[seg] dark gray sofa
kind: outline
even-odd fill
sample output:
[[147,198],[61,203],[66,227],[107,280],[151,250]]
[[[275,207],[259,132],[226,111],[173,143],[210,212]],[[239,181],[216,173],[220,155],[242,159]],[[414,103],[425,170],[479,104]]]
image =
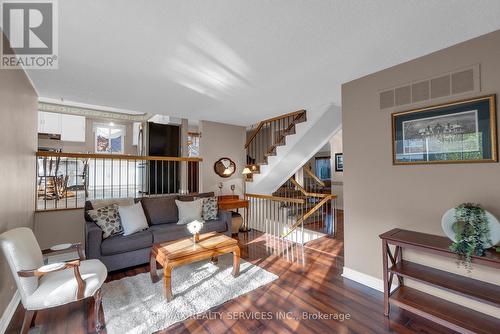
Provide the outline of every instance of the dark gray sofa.
[[[193,196],[183,195],[168,195],[159,197],[148,197],[137,199],[115,199],[87,201],[85,205],[85,246],[87,258],[101,260],[106,266],[109,272],[149,262],[150,251],[153,243],[170,241],[192,236],[187,229],[186,225],[177,225],[178,217],[178,212],[175,199],[186,201],[193,200]],[[102,240],[102,231],[87,214],[87,211],[114,203],[121,205],[129,205],[137,201],[141,202],[150,227],[146,230],[127,236],[119,235]],[[205,222],[201,233],[216,231],[231,236],[231,212],[219,210],[217,219]],[[213,196],[213,192],[195,195],[201,197]]]

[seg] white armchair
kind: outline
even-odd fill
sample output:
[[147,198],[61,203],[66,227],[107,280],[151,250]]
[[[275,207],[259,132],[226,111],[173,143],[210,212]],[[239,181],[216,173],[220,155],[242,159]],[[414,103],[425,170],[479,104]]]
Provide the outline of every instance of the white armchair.
[[[98,260],[86,260],[80,244],[72,244],[72,248],[78,250],[79,260],[71,261],[55,268],[42,267],[44,263],[41,249],[31,229],[27,228],[17,228],[5,232],[0,235],[0,245],[14,277],[20,294],[25,313],[22,329],[22,334],[27,333],[38,310],[59,306],[90,297],[94,297],[94,311],[96,331],[101,330],[101,322],[99,318],[99,312],[101,304],[101,296],[100,289],[107,276],[107,270],[103,263]],[[44,250],[43,253],[50,253],[50,250]]]

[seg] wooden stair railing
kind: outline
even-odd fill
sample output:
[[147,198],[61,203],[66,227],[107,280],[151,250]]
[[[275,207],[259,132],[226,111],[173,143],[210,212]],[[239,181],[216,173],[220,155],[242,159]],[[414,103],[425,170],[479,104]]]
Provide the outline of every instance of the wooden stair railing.
[[286,233],[282,234],[281,238],[285,238],[298,228],[309,225],[314,230],[322,230],[328,234],[334,234],[334,225],[336,214],[336,200],[337,196],[327,193],[322,193],[310,192],[308,191],[292,177],[285,182],[279,190],[272,195],[277,196],[282,196],[286,198],[302,199],[306,201],[302,207],[303,211],[298,213],[296,221]]
[[[287,232],[282,234],[281,238],[285,238],[295,231],[298,228],[309,223],[306,221],[310,218],[314,218],[311,224],[319,223],[324,224],[324,212],[320,211],[323,209],[328,209],[329,203],[333,200],[335,200],[337,196],[333,195],[327,195],[321,199],[318,203],[295,222]],[[317,219],[318,213],[322,220],[322,221],[318,222]]]
[[[294,112],[265,120],[260,122],[248,139],[245,145],[245,149],[247,150],[247,164],[249,167],[262,165],[267,164],[269,156],[276,155],[276,150],[278,146],[282,146],[286,144],[286,136],[290,135],[295,133],[295,125],[306,121],[306,110],[299,110]],[[258,169],[254,167],[253,170]]]
[[309,167],[305,166],[301,169],[303,169],[304,175],[307,175],[307,179],[311,182],[306,182],[305,188],[308,190],[312,189],[316,190],[319,189],[323,189],[327,186],[326,185]]

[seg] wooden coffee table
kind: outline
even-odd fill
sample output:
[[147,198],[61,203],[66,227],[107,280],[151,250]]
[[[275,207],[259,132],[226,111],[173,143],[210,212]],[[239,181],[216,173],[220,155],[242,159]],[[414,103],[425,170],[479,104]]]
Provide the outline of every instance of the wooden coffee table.
[[193,244],[193,238],[189,238],[163,243],[155,243],[152,248],[150,258],[150,273],[153,284],[160,280],[157,273],[157,262],[164,268],[164,284],[165,296],[168,301],[171,301],[173,297],[171,287],[171,274],[172,268],[201,260],[210,258],[215,259],[219,256],[228,253],[233,253],[233,269],[232,274],[235,278],[239,275],[240,259],[240,251],[237,240],[222,234],[214,232],[200,234],[200,241]]

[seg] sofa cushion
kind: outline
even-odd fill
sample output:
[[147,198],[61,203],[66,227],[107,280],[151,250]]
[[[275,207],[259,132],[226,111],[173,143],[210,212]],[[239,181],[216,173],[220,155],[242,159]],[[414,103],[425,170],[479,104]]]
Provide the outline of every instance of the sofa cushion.
[[213,197],[202,198],[203,202],[202,211],[202,217],[204,221],[213,220],[217,218],[218,210],[218,204],[217,197],[213,196]]
[[157,225],[151,226],[149,230],[150,230],[153,236],[153,243],[157,243],[175,240],[185,238],[192,236],[187,229],[186,225],[168,224],[161,225]]
[[130,206],[120,206],[118,209],[123,229],[123,235],[126,236],[133,234],[146,229],[149,227],[147,221],[142,205],[140,203],[136,203]]
[[84,211],[84,216],[85,220],[89,222],[93,222],[94,220],[88,215],[88,211],[91,210],[100,208],[114,204],[115,204],[119,206],[126,206],[134,204],[134,199],[132,198],[112,198],[110,199],[100,199],[88,200],[85,202]]
[[101,228],[102,232],[102,238],[105,239],[113,235],[120,234],[124,232],[123,227],[121,223],[121,218],[119,214],[119,208],[117,204],[112,204],[107,206],[97,208],[92,210],[88,210],[87,212],[90,218]]
[[192,201],[182,201],[176,200],[175,202],[178,208],[179,220],[176,224],[183,225],[190,223],[195,220],[202,220],[202,215],[203,199],[199,199]]
[[204,198],[213,197],[215,196],[214,192],[208,192],[204,193],[200,193],[195,195],[196,198]]
[[178,220],[178,210],[175,201],[178,197],[177,195],[167,195],[169,196],[155,197],[147,197],[142,199],[141,202],[146,216],[148,221],[149,225],[153,225],[169,223],[176,223]]
[[101,247],[101,251],[103,255],[107,255],[118,254],[140,249],[147,248],[152,246],[153,240],[152,233],[148,230],[143,231],[139,232],[126,236],[114,236],[102,241]]
[[[168,224],[164,224],[162,225],[157,225],[153,226],[149,229],[153,235],[153,242],[156,243],[171,241],[189,237],[193,236],[188,230],[186,225]],[[213,231],[222,233],[226,231],[227,227],[226,223],[222,220],[213,220],[211,221],[206,221],[203,226],[202,230],[199,232],[202,233],[213,232]]]
[[227,225],[225,221],[220,219],[214,219],[216,220],[205,221],[205,222],[202,229],[201,229],[200,233],[216,232],[220,232],[222,233],[227,231]]

